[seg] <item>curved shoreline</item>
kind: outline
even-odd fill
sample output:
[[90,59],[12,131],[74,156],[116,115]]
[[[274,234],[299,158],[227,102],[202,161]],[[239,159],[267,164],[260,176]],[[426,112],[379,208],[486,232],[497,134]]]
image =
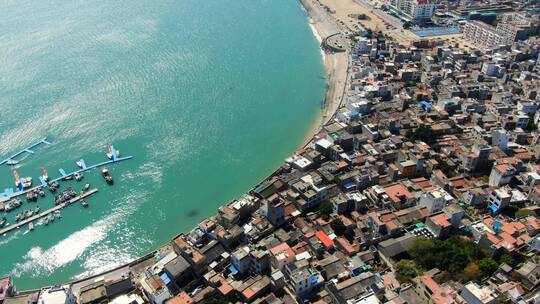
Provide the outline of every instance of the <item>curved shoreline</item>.
[[[322,47],[322,40],[326,37],[340,32],[341,30],[333,18],[319,6],[317,0],[299,0],[299,2],[306,12],[309,25],[314,30],[313,34],[320,44],[319,47],[323,55],[323,59],[326,73],[326,90],[322,108],[298,148],[303,148],[310,144],[316,136],[328,122],[332,119],[342,103],[348,76],[349,62],[349,52],[333,53],[326,53]],[[100,273],[62,283],[59,285],[75,285],[87,281],[89,281],[140,263],[152,258],[157,251],[167,244],[163,244],[148,253],[129,262]],[[270,178],[279,172],[283,161],[279,167],[274,170],[260,181],[258,184]],[[36,288],[16,292],[21,295],[38,291],[42,288]],[[184,232],[177,232],[173,238],[175,238]],[[248,193],[254,188],[252,187],[244,193]]]

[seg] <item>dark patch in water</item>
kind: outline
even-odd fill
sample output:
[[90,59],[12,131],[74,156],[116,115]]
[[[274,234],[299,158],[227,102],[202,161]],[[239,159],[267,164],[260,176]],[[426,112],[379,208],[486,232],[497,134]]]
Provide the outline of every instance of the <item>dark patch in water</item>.
[[198,215],[198,211],[196,210],[192,210],[187,213],[187,217],[192,218]]

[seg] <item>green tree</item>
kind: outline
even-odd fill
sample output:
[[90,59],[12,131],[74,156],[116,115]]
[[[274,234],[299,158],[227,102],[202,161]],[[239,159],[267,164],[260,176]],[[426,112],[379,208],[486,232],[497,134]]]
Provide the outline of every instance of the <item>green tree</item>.
[[330,224],[331,228],[333,229],[336,235],[341,236],[345,234],[346,228],[343,222],[340,218],[335,218]]
[[206,304],[225,304],[229,303],[228,299],[222,294],[218,291],[217,290],[213,290],[205,295],[201,303]]
[[498,267],[498,263],[494,260],[491,258],[483,258],[485,259],[481,259],[478,263],[479,268],[482,274],[482,277],[488,277],[492,275],[497,269]]
[[499,259],[499,263],[506,263],[507,265],[514,266],[514,260],[512,256],[508,254],[503,254]]
[[515,216],[517,218],[525,217],[530,215],[534,215],[534,211],[533,211],[529,209],[523,208],[516,211]]
[[437,141],[438,137],[435,133],[430,126],[424,125],[420,125],[416,130],[408,132],[406,135],[408,139],[413,141],[415,140],[419,140],[423,141],[427,144],[430,145],[434,145]]
[[324,220],[328,220],[333,210],[332,204],[328,201],[324,201],[319,205],[319,209],[321,216]]
[[417,268],[415,262],[411,260],[405,259],[403,259],[396,263],[396,279],[401,283],[405,283],[410,282],[412,278],[416,277],[420,272]]

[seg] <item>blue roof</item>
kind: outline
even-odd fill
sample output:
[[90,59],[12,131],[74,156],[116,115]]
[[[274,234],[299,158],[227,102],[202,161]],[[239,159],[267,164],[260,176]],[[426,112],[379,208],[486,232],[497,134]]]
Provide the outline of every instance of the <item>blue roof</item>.
[[162,280],[166,285],[171,282],[171,281],[167,274],[166,273],[162,273],[164,274],[160,275],[160,277]]
[[496,213],[498,212],[498,208],[493,204],[492,204],[490,206],[489,204],[489,208],[493,211],[491,212]]
[[234,275],[238,273],[238,271],[234,265],[231,265],[229,268],[230,272]]
[[317,276],[313,276],[315,275],[311,276],[311,284],[313,285],[317,284],[317,280],[318,282]]
[[355,184],[352,182],[348,182],[344,184],[344,186],[347,190],[348,189],[355,187]]

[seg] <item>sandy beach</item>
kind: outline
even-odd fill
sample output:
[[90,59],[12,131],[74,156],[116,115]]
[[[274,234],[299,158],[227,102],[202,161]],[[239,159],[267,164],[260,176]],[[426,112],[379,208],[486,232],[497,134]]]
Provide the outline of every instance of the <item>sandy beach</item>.
[[[317,134],[326,123],[328,123],[340,106],[343,98],[345,87],[348,76],[348,68],[349,52],[333,53],[329,53],[324,51],[324,63],[327,75],[327,90],[323,109],[304,139],[302,146],[304,146],[312,140],[313,136]],[[320,43],[325,38],[333,34],[341,32],[342,28],[338,25],[335,19],[315,0],[299,0],[308,13],[310,25]]]

